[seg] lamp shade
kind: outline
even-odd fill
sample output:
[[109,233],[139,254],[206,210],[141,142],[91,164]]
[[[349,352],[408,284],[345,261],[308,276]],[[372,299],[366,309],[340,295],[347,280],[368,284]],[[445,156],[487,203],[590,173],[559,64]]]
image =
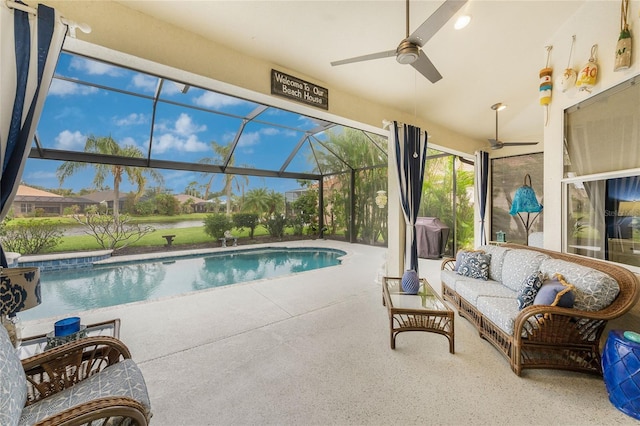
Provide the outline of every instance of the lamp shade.
[[[538,201],[535,192],[531,186],[531,179],[528,173],[525,177],[525,184],[516,190],[510,211],[510,215],[515,215],[518,213],[538,213],[542,211],[543,207]],[[529,182],[527,185],[527,178]]]
[[40,278],[40,271],[38,267],[23,267],[21,268],[3,268],[0,273],[0,314],[11,316],[18,312],[33,308],[41,303]]

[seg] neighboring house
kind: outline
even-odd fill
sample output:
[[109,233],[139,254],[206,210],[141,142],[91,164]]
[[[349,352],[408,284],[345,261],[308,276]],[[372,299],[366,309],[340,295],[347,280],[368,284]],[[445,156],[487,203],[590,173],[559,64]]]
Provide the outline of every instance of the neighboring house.
[[[112,190],[108,190],[104,191],[99,191],[83,195],[83,197],[87,199],[92,201],[92,204],[106,204],[109,212],[113,211],[114,202],[115,196],[115,192]],[[119,211],[123,213],[126,200],[130,193],[126,192],[119,192]]]
[[78,206],[82,212],[86,207],[95,203],[89,199],[82,197],[66,197],[53,193],[41,190],[24,185],[19,185],[18,190],[12,204],[15,217],[20,217],[34,215],[37,210],[41,210],[46,216],[62,215],[66,207]]
[[173,196],[179,201],[180,205],[183,205],[190,200],[191,200],[193,210],[191,211],[196,213],[208,211],[207,207],[210,203],[206,202],[208,201],[201,198],[186,194],[178,194]]

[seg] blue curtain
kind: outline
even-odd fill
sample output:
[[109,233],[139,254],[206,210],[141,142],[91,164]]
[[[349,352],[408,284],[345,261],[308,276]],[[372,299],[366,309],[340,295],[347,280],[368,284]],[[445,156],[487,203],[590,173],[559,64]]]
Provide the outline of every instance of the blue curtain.
[[[0,99],[2,106],[0,117],[0,140],[1,144],[0,155],[2,169],[0,179],[0,220],[4,219],[10,208],[18,186],[39,118],[67,28],[60,20],[54,9],[40,4],[37,10],[28,8],[22,4],[18,4],[22,10],[15,9],[2,2],[0,9],[0,22],[2,29],[2,66]],[[7,263],[4,251],[0,245],[0,263],[6,268]],[[12,45],[14,49],[3,49]],[[8,38],[14,43],[4,41]]]
[[427,150],[427,132],[422,132],[420,128],[409,125],[400,125],[394,121],[394,128],[391,133],[394,138],[395,153],[400,193],[400,200],[407,225],[407,242],[405,246],[405,269],[418,271],[418,259],[417,242],[415,230],[415,223],[419,212],[425,169]]
[[476,174],[475,178],[476,184],[476,193],[478,194],[479,202],[479,210],[481,227],[480,232],[480,245],[484,245],[487,244],[485,220],[487,207],[488,187],[489,163],[489,153],[482,151],[478,151],[476,154]]

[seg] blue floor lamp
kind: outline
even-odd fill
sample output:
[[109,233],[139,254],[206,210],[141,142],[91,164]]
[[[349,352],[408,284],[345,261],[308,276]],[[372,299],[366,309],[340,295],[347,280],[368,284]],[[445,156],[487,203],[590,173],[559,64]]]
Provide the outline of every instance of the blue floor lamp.
[[[524,185],[520,187],[516,190],[510,211],[510,215],[519,217],[526,231],[526,240],[525,244],[528,245],[529,230],[539,215],[543,208],[543,207],[538,201],[534,190],[531,185],[531,178],[529,174],[526,174],[524,180]],[[526,221],[524,215],[526,212]],[[535,213],[533,217],[530,214]]]

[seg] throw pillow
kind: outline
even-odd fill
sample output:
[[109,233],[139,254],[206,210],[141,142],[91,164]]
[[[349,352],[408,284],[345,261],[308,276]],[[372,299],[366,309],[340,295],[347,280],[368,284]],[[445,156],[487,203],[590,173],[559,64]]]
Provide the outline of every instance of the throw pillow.
[[522,285],[517,298],[518,306],[519,310],[521,310],[528,306],[533,304],[537,294],[543,284],[543,274],[539,271],[534,273],[525,279]]
[[457,273],[460,275],[487,280],[489,275],[489,268],[491,259],[491,255],[485,253],[480,251],[468,252],[461,260]]
[[478,252],[480,253],[484,253],[484,251],[480,250],[459,250],[456,256],[455,271],[459,271],[460,265],[464,263],[467,255],[470,253],[474,253]]
[[555,273],[553,278],[545,281],[537,294],[533,303],[535,305],[546,305],[572,308],[575,300],[574,286],[566,282],[561,274]]

